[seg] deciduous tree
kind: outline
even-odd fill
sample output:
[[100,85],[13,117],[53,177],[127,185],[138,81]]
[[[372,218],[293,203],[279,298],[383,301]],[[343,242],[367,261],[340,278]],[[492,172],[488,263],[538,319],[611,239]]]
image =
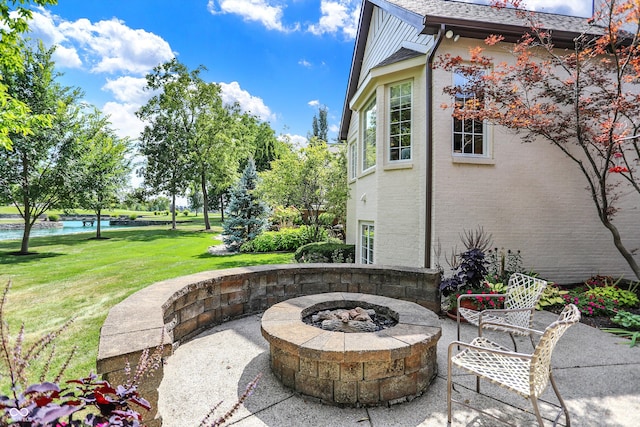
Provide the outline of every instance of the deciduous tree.
[[130,170],[130,161],[127,157],[130,153],[130,144],[128,139],[118,137],[110,126],[108,120],[95,109],[91,114],[87,114],[83,122],[83,128],[80,132],[80,145],[79,158],[77,164],[79,173],[75,193],[76,198],[80,207],[92,210],[97,216],[96,238],[101,238],[101,214],[103,210],[115,206],[118,200],[118,194],[126,185]]
[[322,211],[327,201],[327,194],[333,183],[330,182],[332,161],[332,155],[329,151],[326,143],[313,138],[309,145],[297,151],[293,151],[277,160],[271,163],[271,170],[263,172],[261,176],[263,180],[260,190],[270,204],[274,206],[293,206],[301,212],[304,222],[315,230],[317,238],[320,233],[319,215]]
[[[204,206],[208,206],[208,186],[218,187],[220,182],[228,182],[228,177],[237,174],[240,160],[249,154],[244,125],[250,116],[241,113],[238,104],[227,105],[222,102],[220,85],[205,82],[199,75],[205,68],[200,67],[192,71],[175,59],[156,67],[147,77],[147,88],[160,92],[138,111],[138,117],[151,123],[144,130],[142,152],[148,157],[145,175],[154,178],[150,182],[156,189],[170,192],[175,199],[175,195],[184,193],[190,181],[198,181]],[[205,230],[211,228],[207,209],[204,213]],[[161,176],[167,167],[171,167],[171,176]],[[155,160],[149,162],[152,152]],[[175,207],[173,216],[175,229]],[[167,150],[174,151],[170,155]]]
[[[582,175],[602,225],[610,232],[615,246],[639,280],[640,268],[635,257],[637,249],[629,249],[627,243],[613,219],[621,208],[620,199],[635,196],[640,201],[640,5],[635,0],[604,0],[592,19],[592,30],[575,38],[573,49],[565,50],[554,47],[554,34],[541,28],[530,13],[519,11],[522,17],[529,20],[532,29],[510,48],[514,62],[496,64],[483,47],[471,48],[468,58],[446,55],[440,57],[439,67],[464,74],[467,78],[466,86],[450,86],[444,90],[453,97],[460,93],[473,94],[466,103],[458,102],[451,105],[455,117],[489,121],[506,127],[522,135],[524,141],[544,140],[552,144],[573,162]],[[494,45],[504,40],[499,34],[486,38],[486,45]],[[506,2],[518,8],[520,1],[500,1],[502,7]]]
[[8,67],[0,61],[0,74],[6,87],[8,96],[25,104],[33,115],[48,115],[51,119],[50,123],[31,124],[30,132],[26,134],[21,131],[9,133],[12,144],[12,150],[0,150],[0,200],[15,205],[24,221],[24,229],[20,252],[24,254],[28,253],[29,239],[32,226],[41,214],[54,207],[61,207],[66,202],[73,200],[73,186],[77,169],[74,164],[77,159],[78,135],[82,111],[78,103],[81,93],[78,89],[63,87],[56,82],[57,75],[51,57],[54,49],[47,50],[41,45],[25,48],[23,54],[24,62],[21,68]]

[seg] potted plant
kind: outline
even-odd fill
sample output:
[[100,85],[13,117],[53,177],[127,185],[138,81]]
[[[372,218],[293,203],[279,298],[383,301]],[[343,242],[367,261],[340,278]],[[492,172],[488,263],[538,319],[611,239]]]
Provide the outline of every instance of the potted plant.
[[[499,308],[503,298],[499,298],[489,297],[490,294],[496,294],[500,293],[504,290],[504,286],[501,282],[493,283],[485,279],[487,275],[486,261],[484,252],[477,248],[472,248],[459,255],[460,260],[459,264],[455,267],[452,275],[441,282],[440,289],[447,302],[447,313],[454,316],[457,305],[457,299],[461,294],[478,295],[476,298],[466,298],[461,301],[462,305],[475,310],[481,310],[493,308]],[[487,295],[485,298],[480,295]]]

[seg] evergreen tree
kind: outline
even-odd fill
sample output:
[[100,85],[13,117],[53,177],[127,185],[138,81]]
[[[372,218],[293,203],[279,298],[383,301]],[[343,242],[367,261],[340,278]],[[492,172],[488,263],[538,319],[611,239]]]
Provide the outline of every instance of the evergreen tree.
[[250,159],[237,185],[232,189],[229,203],[226,210],[228,217],[223,223],[224,235],[224,242],[228,249],[234,251],[239,251],[242,244],[255,238],[262,230],[266,226],[268,213],[268,209],[265,203],[259,200],[254,192],[258,179],[253,159]]

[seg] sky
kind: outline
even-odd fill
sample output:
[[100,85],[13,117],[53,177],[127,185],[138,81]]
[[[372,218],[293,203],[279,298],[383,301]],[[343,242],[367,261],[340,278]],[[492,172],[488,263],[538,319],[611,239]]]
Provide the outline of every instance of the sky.
[[[277,135],[288,135],[294,143],[303,144],[320,106],[328,109],[329,140],[336,138],[345,96],[361,4],[360,0],[59,0],[57,5],[35,10],[30,37],[43,40],[46,46],[57,45],[54,57],[57,70],[63,73],[60,84],[82,88],[85,94],[84,100],[98,107],[107,115],[119,135],[137,139],[144,126],[134,114],[149,98],[149,93],[144,91],[145,77],[154,67],[175,57],[192,71],[202,64],[208,70],[200,74],[205,81],[219,83],[224,101],[237,101],[243,109],[270,123]],[[583,16],[591,15],[591,0],[560,2],[556,0],[528,0],[529,9]]]

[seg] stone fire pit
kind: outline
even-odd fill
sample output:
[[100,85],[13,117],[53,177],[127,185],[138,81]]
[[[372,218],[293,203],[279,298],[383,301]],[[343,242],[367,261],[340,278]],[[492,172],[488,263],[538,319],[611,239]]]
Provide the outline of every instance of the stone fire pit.
[[[368,406],[389,405],[410,400],[426,391],[437,372],[436,357],[437,342],[441,335],[440,321],[435,313],[415,303],[374,295],[355,293],[325,293],[291,299],[274,305],[263,314],[261,326],[262,334],[270,344],[271,365],[273,373],[283,384],[301,394],[319,399],[325,403],[343,406]],[[351,309],[357,307],[379,310],[395,318],[398,322],[395,326],[375,332],[364,332],[350,333],[329,331],[303,323],[302,318],[321,310]]]

